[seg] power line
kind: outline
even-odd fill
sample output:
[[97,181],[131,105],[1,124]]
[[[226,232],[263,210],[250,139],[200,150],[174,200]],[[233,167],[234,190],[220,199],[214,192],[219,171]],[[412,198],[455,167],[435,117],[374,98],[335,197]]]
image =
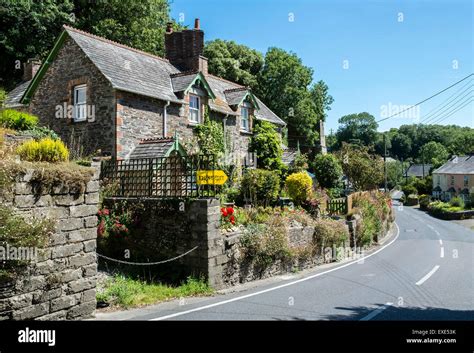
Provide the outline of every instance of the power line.
[[465,88],[470,85],[467,89],[472,89],[472,84],[472,80],[468,81],[466,85],[464,85],[457,91],[452,95],[440,104],[438,105],[434,108],[422,118],[420,122],[423,123],[423,121],[427,121],[429,117],[435,114],[445,107],[447,105],[453,101],[453,97],[458,97],[465,92]]
[[431,123],[431,124],[435,124],[440,123],[440,122],[445,120],[449,117],[451,116],[458,111],[462,109],[466,106],[473,102],[473,101],[472,97],[471,99],[465,102],[466,103],[456,109],[448,115],[444,116],[437,120]]
[[377,123],[384,121],[398,115],[415,107],[431,99],[448,90],[453,87],[462,82],[468,78],[474,75],[472,73],[467,76],[453,84],[446,88],[421,101],[410,107],[394,114],[390,115],[390,116],[377,121]]
[[[465,97],[470,95],[472,94],[472,90],[468,90],[466,93],[461,96],[457,97],[457,99],[452,102],[451,103],[449,106],[446,106],[442,109],[434,113],[430,118],[426,119],[426,116],[424,122],[425,124],[429,122],[427,121],[431,121],[435,120],[441,115],[446,113],[446,110],[448,110],[457,105],[459,101],[462,101]],[[463,102],[459,103],[462,104],[462,103]]]

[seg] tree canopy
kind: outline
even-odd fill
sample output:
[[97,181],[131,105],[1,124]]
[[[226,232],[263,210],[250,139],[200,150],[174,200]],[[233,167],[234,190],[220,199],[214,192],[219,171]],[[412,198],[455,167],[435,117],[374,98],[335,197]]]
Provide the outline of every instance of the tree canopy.
[[376,122],[374,117],[370,114],[366,112],[362,112],[362,113],[345,115],[338,120],[340,126],[336,134],[339,146],[341,146],[342,142],[347,142],[359,144],[367,146],[371,144],[376,140],[378,124]]
[[62,25],[66,24],[148,52],[160,55],[164,55],[164,35],[166,23],[170,21],[168,2],[164,0],[145,0],[141,1],[125,0],[92,1],[86,0],[70,0],[18,1],[0,0],[0,60],[3,64],[0,69],[1,85],[10,88],[22,77],[22,64],[29,58],[45,59],[62,29]]

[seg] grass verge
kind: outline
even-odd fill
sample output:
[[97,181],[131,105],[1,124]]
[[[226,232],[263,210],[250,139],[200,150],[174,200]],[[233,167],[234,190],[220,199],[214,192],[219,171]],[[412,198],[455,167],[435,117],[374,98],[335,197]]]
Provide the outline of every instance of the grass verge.
[[103,287],[98,290],[97,295],[97,301],[107,302],[111,305],[126,308],[136,307],[146,305],[155,304],[159,302],[182,297],[199,296],[211,295],[213,292],[212,288],[202,279],[197,279],[190,277],[180,285],[175,287],[159,283],[148,283],[144,281],[134,279],[120,275],[116,275],[106,281]]

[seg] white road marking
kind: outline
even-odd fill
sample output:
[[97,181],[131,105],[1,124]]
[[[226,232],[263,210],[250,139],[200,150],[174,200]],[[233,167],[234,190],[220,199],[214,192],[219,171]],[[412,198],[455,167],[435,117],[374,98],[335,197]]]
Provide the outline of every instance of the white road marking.
[[395,242],[399,236],[400,230],[398,225],[396,222],[394,223],[397,228],[397,233],[394,239],[376,251],[364,257],[332,269],[291,282],[256,292],[244,295],[230,299],[199,307],[180,312],[158,317],[156,318],[150,319],[150,321],[158,321],[176,317],[203,310],[227,304],[233,302],[252,297],[273,291],[306,281],[343,268],[347,267],[356,263],[363,259],[367,259],[381,251]]
[[440,246],[441,245],[443,245],[442,239],[439,239]]
[[439,231],[435,230],[435,232],[439,237],[440,235]]
[[415,284],[418,285],[418,286],[422,284],[427,280],[438,270],[440,266],[438,265],[437,264],[434,268]]
[[440,257],[443,258],[444,258],[444,247],[441,247]]
[[381,313],[383,311],[389,307],[393,305],[393,303],[389,302],[386,303],[386,304],[369,313],[369,314],[361,319],[359,320],[362,321],[368,321],[370,320]]
[[432,225],[428,224],[427,226],[431,229],[434,230],[434,227]]

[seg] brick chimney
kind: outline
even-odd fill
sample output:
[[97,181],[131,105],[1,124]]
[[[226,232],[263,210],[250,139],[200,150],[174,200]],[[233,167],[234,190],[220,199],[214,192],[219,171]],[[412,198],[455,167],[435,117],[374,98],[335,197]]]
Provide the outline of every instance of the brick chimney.
[[28,81],[32,79],[35,75],[39,69],[41,65],[41,61],[37,59],[28,59],[26,63],[24,64],[24,68],[22,80],[24,81]]
[[188,29],[176,32],[174,32],[171,24],[167,25],[165,36],[165,42],[166,58],[175,66],[184,71],[201,71],[205,74],[207,74],[207,58],[203,57],[202,55],[204,47],[204,33],[200,28],[200,23],[199,19],[195,19],[195,24],[193,29]]

